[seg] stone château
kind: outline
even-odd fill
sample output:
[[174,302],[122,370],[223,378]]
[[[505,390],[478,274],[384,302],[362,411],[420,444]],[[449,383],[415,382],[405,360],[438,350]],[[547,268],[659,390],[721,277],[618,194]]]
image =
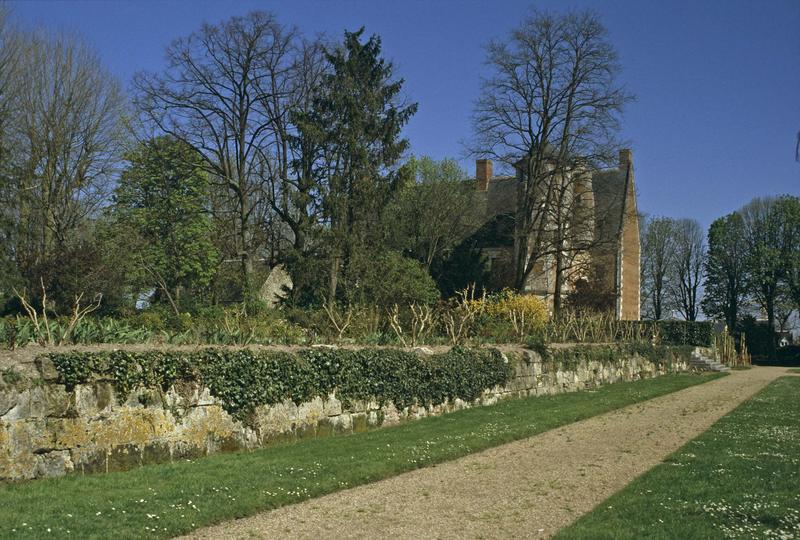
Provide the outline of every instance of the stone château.
[[[608,298],[608,310],[613,311],[619,320],[638,320],[640,316],[640,238],[632,150],[624,149],[619,152],[619,161],[616,167],[581,173],[579,179],[569,182],[570,212],[581,215],[585,238],[580,239],[587,249],[572,252],[569,268],[565,272],[565,276],[562,298],[578,288]],[[511,287],[514,283],[514,266],[515,238],[522,233],[517,226],[518,198],[523,196],[524,172],[522,167],[516,167],[516,175],[494,176],[492,160],[480,159],[476,162],[476,194],[483,211],[483,223],[477,235],[477,245],[488,264],[491,284],[494,288]],[[555,290],[554,256],[546,255],[536,262],[525,284],[525,290],[542,297],[552,307]]]

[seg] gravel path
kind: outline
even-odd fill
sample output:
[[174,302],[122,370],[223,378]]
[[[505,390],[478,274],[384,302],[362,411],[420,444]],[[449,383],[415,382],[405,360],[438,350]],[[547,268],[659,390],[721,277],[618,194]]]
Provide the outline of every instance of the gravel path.
[[379,482],[349,489],[305,502],[196,531],[191,538],[490,538],[549,537],[659,462],[688,441],[707,429],[711,424],[779,376],[787,375],[787,369],[760,367],[745,371],[735,371],[727,377],[644,402],[437,466],[414,471]]

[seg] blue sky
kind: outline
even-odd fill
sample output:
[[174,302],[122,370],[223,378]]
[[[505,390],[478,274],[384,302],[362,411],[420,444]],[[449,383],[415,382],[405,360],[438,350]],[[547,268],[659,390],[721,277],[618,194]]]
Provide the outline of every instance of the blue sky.
[[[800,163],[794,162],[794,145],[800,126],[800,4],[797,0],[653,2],[647,1],[550,2],[504,1],[261,1],[257,2],[155,1],[10,2],[14,19],[22,26],[80,33],[97,50],[108,68],[127,84],[135,71],[161,69],[164,47],[173,39],[196,30],[203,22],[214,22],[256,9],[272,10],[285,24],[293,24],[309,35],[322,32],[338,40],[344,30],[363,26],[382,37],[385,55],[394,61],[399,75],[406,79],[406,97],[419,102],[419,111],[405,131],[414,152],[439,158],[464,156],[461,141],[471,136],[470,116],[482,73],[486,74],[483,46],[489,39],[503,36],[531,9],[592,8],[601,16],[621,57],[623,83],[638,99],[626,109],[622,133],[633,149],[641,212],[698,219],[704,226],[757,196],[783,193],[800,194]],[[462,158],[463,166],[474,175],[474,162]]]

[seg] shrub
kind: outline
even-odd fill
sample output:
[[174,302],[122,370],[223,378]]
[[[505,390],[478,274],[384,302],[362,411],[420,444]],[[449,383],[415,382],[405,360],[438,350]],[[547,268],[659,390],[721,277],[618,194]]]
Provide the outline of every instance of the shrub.
[[776,360],[779,365],[794,366],[800,365],[800,346],[796,345],[790,345],[784,347],[778,348],[776,352]]
[[[63,339],[67,342],[75,344],[106,343],[119,343],[123,344],[147,342],[152,337],[152,332],[146,328],[134,327],[123,320],[107,317],[82,319],[68,332],[70,322],[65,316],[48,320],[48,324],[53,341],[57,343]],[[41,341],[46,331],[41,321],[38,332],[30,318],[17,316],[0,319],[0,343],[9,348],[22,347],[30,343],[35,343]]]
[[347,273],[347,284],[345,294],[350,303],[364,305],[376,305],[384,309],[394,305],[431,304],[439,300],[439,292],[435,282],[423,265],[415,260],[393,251],[363,254],[353,259]]
[[666,345],[688,345],[710,347],[714,345],[714,324],[710,321],[683,321],[662,320],[658,321],[643,321],[638,324],[650,325],[653,329],[653,333],[659,342]]
[[713,323],[708,321],[619,321],[609,314],[568,311],[559,318],[549,322],[546,329],[547,341],[556,342],[603,343],[619,342],[630,343],[654,341],[666,345],[674,345],[713,346],[714,336]]
[[499,293],[474,300],[478,312],[476,333],[482,337],[490,337],[504,341],[510,338],[519,342],[527,336],[541,331],[547,322],[548,316],[546,305],[541,299],[533,295],[525,294],[518,294],[506,288]]
[[275,310],[263,310],[260,314],[248,316],[243,309],[234,307],[219,310],[195,317],[184,326],[189,330],[188,340],[195,343],[218,345],[277,344],[287,344],[304,343],[307,338],[307,332],[302,328],[290,322],[279,312]]
[[532,350],[538,353],[543,359],[547,359],[549,356],[549,349],[548,349],[544,334],[538,333],[527,337],[525,344],[525,348]]
[[205,384],[228,412],[242,420],[247,420],[257,406],[276,404],[288,399],[298,403],[334,392],[344,402],[376,400],[379,404],[390,401],[400,408],[415,404],[432,405],[456,398],[471,401],[479,397],[483,390],[507,383],[513,370],[498,350],[454,348],[447,352],[425,356],[399,349],[324,350],[308,349],[296,353],[208,348],[194,352],[172,351],[137,352],[119,351],[96,353],[69,352],[48,354],[59,374],[60,382],[70,388],[98,377],[111,379],[121,400],[138,387],[159,387],[165,390],[179,379],[196,379]]
[[776,340],[776,334],[768,325],[763,322],[755,320],[753,317],[744,317],[740,324],[741,329],[745,336],[748,349],[751,354],[756,357],[768,357],[773,349],[773,345]]

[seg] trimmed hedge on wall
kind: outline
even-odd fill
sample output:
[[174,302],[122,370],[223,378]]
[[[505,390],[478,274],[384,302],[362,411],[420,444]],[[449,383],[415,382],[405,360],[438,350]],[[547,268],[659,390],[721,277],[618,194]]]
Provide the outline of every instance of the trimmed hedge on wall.
[[714,323],[710,321],[691,321],[669,320],[659,320],[657,321],[640,321],[633,323],[637,325],[645,325],[649,334],[658,336],[659,343],[666,345],[683,345],[707,347],[713,346],[714,340]]
[[70,388],[94,379],[107,379],[113,383],[121,400],[137,387],[160,388],[165,391],[179,380],[200,380],[222,404],[223,409],[245,422],[258,406],[277,404],[289,399],[298,404],[319,396],[325,397],[335,390],[337,398],[344,402],[376,400],[380,405],[391,400],[399,409],[414,404],[435,405],[454,398],[472,402],[486,389],[506,384],[513,374],[513,369],[497,349],[470,349],[456,347],[447,352],[429,355],[422,355],[398,349],[305,349],[295,353],[271,351],[231,350],[211,348],[194,351],[161,351],[141,352],[119,351],[93,353],[79,352],[47,354],[57,370],[60,382]]

